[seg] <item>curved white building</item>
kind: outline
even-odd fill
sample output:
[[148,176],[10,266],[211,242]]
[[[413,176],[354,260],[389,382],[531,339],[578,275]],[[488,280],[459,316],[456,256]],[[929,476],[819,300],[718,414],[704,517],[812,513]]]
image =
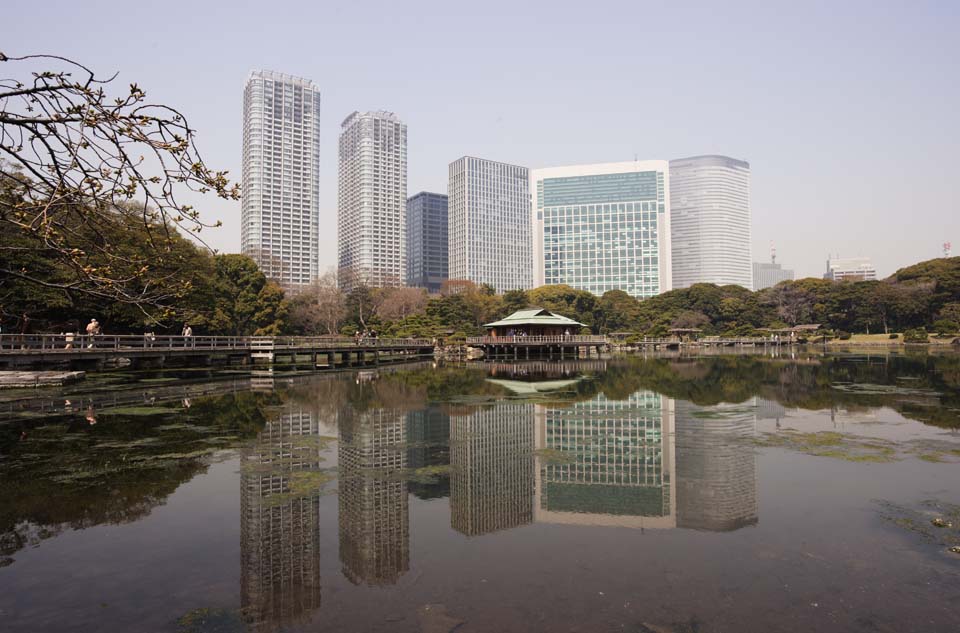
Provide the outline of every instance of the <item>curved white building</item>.
[[753,289],[753,277],[751,242],[750,166],[748,162],[718,155],[706,155],[670,161],[671,234],[672,246],[672,288],[686,288],[696,283],[733,284]]

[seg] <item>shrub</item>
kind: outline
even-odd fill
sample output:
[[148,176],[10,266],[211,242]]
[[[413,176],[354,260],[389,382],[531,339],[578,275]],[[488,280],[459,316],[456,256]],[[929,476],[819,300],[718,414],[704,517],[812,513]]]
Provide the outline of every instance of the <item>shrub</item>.
[[837,336],[840,340],[849,340],[851,337],[851,333],[844,331],[840,330],[842,331],[838,331]]
[[907,330],[903,333],[903,339],[905,343],[928,343],[928,334],[924,328],[916,328]]
[[897,333],[892,333],[890,334],[889,335],[889,339],[893,340],[899,338],[899,334]]
[[939,336],[943,336],[947,334],[957,332],[958,326],[956,322],[946,319],[940,319],[933,324],[933,329]]

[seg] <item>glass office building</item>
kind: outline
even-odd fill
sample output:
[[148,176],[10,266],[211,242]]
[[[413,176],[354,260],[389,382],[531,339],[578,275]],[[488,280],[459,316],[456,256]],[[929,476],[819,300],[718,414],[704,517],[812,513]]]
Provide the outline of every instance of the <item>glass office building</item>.
[[535,285],[564,284],[600,295],[609,290],[622,290],[637,298],[649,297],[671,289],[671,261],[669,171],[667,160],[653,160],[537,169],[531,172],[531,189],[533,204]]
[[442,194],[426,192],[420,192],[407,200],[406,215],[406,255],[407,259],[406,276],[406,286],[426,288],[431,292],[439,292],[442,282],[448,278],[448,196]]
[[319,236],[319,130],[320,91],[312,81],[272,71],[254,70],[247,78],[244,90],[241,223],[241,252],[255,260],[263,273],[289,290],[308,284],[318,276]]

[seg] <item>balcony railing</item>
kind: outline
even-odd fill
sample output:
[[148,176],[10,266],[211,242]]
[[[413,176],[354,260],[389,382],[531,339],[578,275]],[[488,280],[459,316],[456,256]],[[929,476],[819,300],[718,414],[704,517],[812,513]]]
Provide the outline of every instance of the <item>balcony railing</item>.
[[466,345],[538,345],[547,344],[590,345],[607,344],[607,338],[602,335],[557,335],[555,336],[492,336],[470,337],[466,339]]

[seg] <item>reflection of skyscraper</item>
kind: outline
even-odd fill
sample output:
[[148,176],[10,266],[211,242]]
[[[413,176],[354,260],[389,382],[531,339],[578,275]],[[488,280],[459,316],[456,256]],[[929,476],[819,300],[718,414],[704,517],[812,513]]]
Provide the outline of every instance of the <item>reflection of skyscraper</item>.
[[450,419],[450,433],[451,493],[450,506],[452,527],[465,535],[474,536],[525,525],[533,520],[533,405],[521,404],[499,404],[491,408],[482,409],[471,415],[453,415]]
[[319,547],[319,490],[304,495],[291,491],[291,483],[299,472],[319,469],[318,443],[309,440],[318,434],[318,423],[310,412],[292,411],[266,424],[253,447],[243,452],[241,476],[241,602],[244,615],[254,631],[271,631],[308,618],[311,612],[319,607],[321,598]]
[[652,392],[640,391],[623,400],[611,400],[602,394],[589,401],[577,403],[567,407],[537,407],[536,437],[538,450],[542,450],[537,484],[536,521],[581,524],[660,528],[675,527],[672,400]]
[[747,403],[739,405],[723,404],[702,408],[687,401],[676,401],[677,486],[678,492],[678,524],[682,527],[718,531],[728,531],[756,523],[758,514],[756,461],[754,447],[750,440],[754,432],[755,407]]
[[[406,436],[408,445],[407,458],[407,467],[412,470],[434,466],[447,466],[450,462],[449,442],[450,434],[450,416],[435,405],[425,409],[409,412],[406,417]],[[420,499],[431,499],[449,496],[450,486],[449,478],[438,476],[434,482],[411,481],[408,490]]]
[[340,418],[338,456],[340,473],[339,484],[340,559],[345,577],[355,584],[382,585],[394,584],[409,568],[409,524],[407,483],[399,472],[406,467],[406,433],[405,414],[396,410],[376,409],[361,413],[350,410],[344,411]]

